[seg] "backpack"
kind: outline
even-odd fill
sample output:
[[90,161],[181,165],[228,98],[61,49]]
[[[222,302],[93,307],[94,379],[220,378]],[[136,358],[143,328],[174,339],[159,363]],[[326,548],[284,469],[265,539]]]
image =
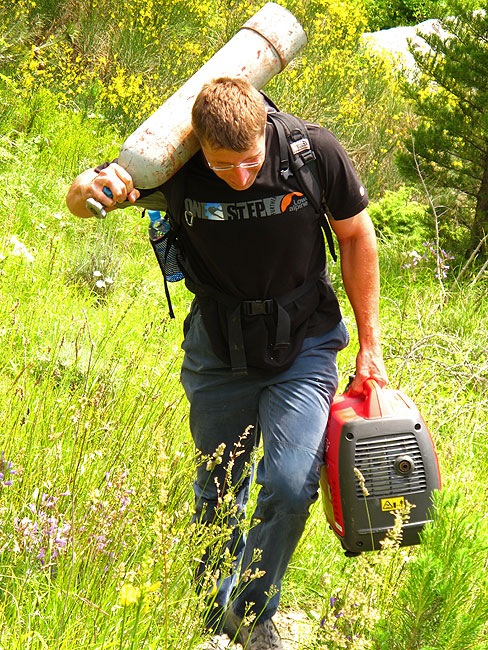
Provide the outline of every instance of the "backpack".
[[270,98],[261,92],[268,109],[268,117],[275,129],[279,138],[280,154],[280,173],[285,180],[294,175],[303,193],[309,200],[321,219],[321,226],[324,232],[332,258],[336,263],[337,258],[331,229],[326,214],[327,209],[323,201],[322,188],[315,152],[313,150],[305,121],[293,115],[281,112]]
[[[171,183],[171,194],[168,198],[167,216],[171,227],[157,246],[152,242],[163,276],[170,317],[174,318],[168,286],[175,258],[188,289],[195,295],[213,299],[225,307],[227,315],[229,350],[229,359],[234,375],[247,375],[247,365],[242,328],[241,316],[264,316],[276,313],[276,329],[274,341],[262,346],[272,348],[272,354],[263,353],[262,369],[278,371],[290,366],[300,350],[303,337],[291,340],[291,322],[285,307],[315,287],[318,279],[311,279],[285,296],[270,300],[252,300],[242,301],[201,283],[189,267],[184,251],[182,220],[185,216],[181,207],[183,203],[185,171],[184,167],[178,173],[178,182]],[[294,175],[301,190],[320,217],[320,223],[325,235],[332,258],[337,260],[331,231],[322,197],[323,193],[316,158],[305,122],[299,118],[280,111],[267,96],[262,93],[268,110],[268,119],[275,129],[279,139],[280,159],[280,173],[285,180]]]

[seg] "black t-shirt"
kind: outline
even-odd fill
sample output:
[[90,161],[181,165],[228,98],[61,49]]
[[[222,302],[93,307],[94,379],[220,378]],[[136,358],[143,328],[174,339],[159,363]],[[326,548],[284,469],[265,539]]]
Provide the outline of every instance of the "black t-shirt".
[[[301,191],[294,176],[284,181],[279,172],[279,144],[272,125],[268,123],[265,161],[253,185],[246,191],[234,190],[208,168],[200,151],[186,164],[184,200],[186,236],[192,247],[192,258],[206,281],[227,293],[246,299],[264,299],[279,296],[298,286],[314,274],[316,278],[325,267],[325,249],[319,216]],[[354,216],[367,206],[367,195],[345,151],[330,132],[317,126],[310,126],[309,130],[319,163],[319,169],[323,179],[324,196],[329,212],[334,219],[343,219]],[[171,184],[160,187],[163,192],[171,192]]]
[[[171,194],[179,183],[178,195],[184,198],[184,221],[185,247],[191,267],[199,281],[221,292],[243,300],[264,300],[284,296],[311,279],[317,278],[316,295],[295,299],[289,309],[292,322],[292,333],[299,328],[304,336],[320,335],[336,326],[341,317],[339,306],[325,269],[326,259],[324,240],[319,217],[293,177],[285,180],[280,176],[279,143],[274,127],[268,122],[266,136],[266,158],[256,180],[248,190],[240,191],[234,190],[209,169],[200,150],[169,182],[153,190],[144,190],[136,205],[165,210],[167,196],[171,205]],[[323,185],[323,196],[329,215],[337,220],[349,218],[359,213],[369,204],[367,194],[347,154],[331,132],[319,126],[307,124]],[[225,309],[214,300],[198,296],[205,325],[216,353],[226,361],[227,329]],[[254,325],[247,323],[251,333]]]

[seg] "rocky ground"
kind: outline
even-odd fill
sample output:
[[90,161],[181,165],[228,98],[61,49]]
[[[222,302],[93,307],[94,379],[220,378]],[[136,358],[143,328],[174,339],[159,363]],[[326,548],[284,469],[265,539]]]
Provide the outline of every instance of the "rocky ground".
[[362,38],[363,43],[375,51],[386,53],[401,64],[408,69],[413,69],[415,65],[413,57],[409,50],[409,42],[416,48],[424,49],[429,48],[421,36],[425,34],[435,33],[444,38],[449,34],[442,28],[439,20],[429,19],[415,26],[402,26],[370,33],[365,33]]
[[280,632],[285,650],[300,650],[309,648],[313,646],[312,642],[316,635],[319,617],[318,613],[313,613],[315,617],[311,618],[303,611],[289,609],[285,609],[278,612],[273,618]]

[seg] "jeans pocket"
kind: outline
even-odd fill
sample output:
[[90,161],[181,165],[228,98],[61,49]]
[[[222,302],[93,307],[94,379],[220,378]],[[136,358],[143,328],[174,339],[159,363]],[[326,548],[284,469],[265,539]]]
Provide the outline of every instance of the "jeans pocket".
[[349,344],[350,340],[350,335],[347,327],[343,319],[342,319],[337,326],[338,334],[338,345],[337,350],[342,350],[346,348]]

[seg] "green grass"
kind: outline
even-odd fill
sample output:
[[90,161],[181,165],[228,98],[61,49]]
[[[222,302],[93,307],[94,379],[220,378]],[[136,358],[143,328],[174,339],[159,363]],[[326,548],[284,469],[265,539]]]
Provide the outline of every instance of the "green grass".
[[[147,239],[147,223],[135,209],[110,215],[106,222],[76,220],[64,207],[64,196],[73,177],[88,165],[116,155],[120,141],[115,131],[107,131],[103,119],[58,109],[49,92],[33,96],[31,103],[20,102],[14,86],[1,115],[0,162],[2,232],[0,243],[0,452],[4,452],[0,490],[0,647],[4,649],[175,649],[196,647],[201,637],[201,603],[195,595],[194,569],[205,545],[212,540],[218,548],[226,529],[199,530],[191,525],[194,454],[188,427],[188,409],[179,380],[182,322],[191,298],[181,284],[171,288],[177,320],[169,320],[160,273]],[[488,523],[486,512],[488,441],[487,282],[468,272],[453,291],[454,270],[440,281],[435,278],[435,259],[430,253],[413,267],[405,268],[411,244],[406,237],[380,240],[382,279],[381,310],[385,356],[392,385],[406,391],[420,407],[437,447],[443,482],[436,523],[427,528],[420,547],[390,550],[353,559],[345,558],[317,503],[287,574],[281,607],[304,611],[310,622],[306,648],[397,650],[485,650],[488,645],[486,568],[488,560]],[[342,389],[354,367],[357,339],[351,310],[347,305],[337,265],[330,268],[353,339],[339,360]],[[14,254],[13,236],[23,244],[34,260]],[[121,592],[135,595],[135,604],[121,604]]]

